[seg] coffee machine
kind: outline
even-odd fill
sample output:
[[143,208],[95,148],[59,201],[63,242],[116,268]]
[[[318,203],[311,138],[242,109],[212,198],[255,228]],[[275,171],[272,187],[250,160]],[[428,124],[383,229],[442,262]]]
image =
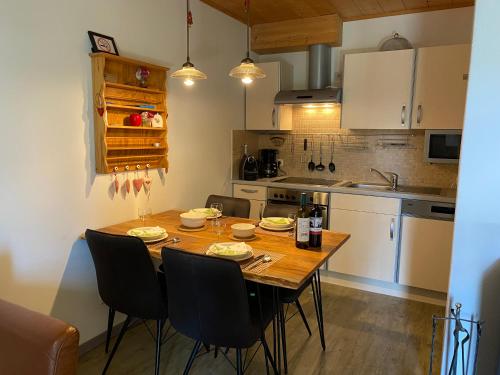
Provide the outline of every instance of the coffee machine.
[[259,177],[263,178],[267,178],[276,177],[278,174],[278,165],[277,160],[278,150],[274,149],[259,149]]

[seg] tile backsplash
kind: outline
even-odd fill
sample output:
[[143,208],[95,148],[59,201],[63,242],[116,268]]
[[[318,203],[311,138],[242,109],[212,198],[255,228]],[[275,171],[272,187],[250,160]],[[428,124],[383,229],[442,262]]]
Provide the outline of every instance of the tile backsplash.
[[[400,177],[400,185],[430,186],[448,188],[456,188],[458,165],[430,164],[423,161],[424,131],[394,130],[350,130],[340,129],[340,107],[319,109],[295,108],[293,115],[293,131],[276,133],[238,130],[233,131],[233,176],[237,179],[239,161],[242,154],[242,144],[248,144],[250,153],[256,156],[259,148],[276,148],[279,152],[278,158],[283,160],[283,171],[290,176],[310,177],[343,180],[380,182],[382,179],[368,170],[372,167],[384,171],[396,172]],[[320,154],[320,144],[322,145],[323,155],[322,163],[327,167],[321,172],[308,170],[307,165],[311,158],[318,165]],[[332,174],[328,168],[332,153],[332,143],[334,147],[333,160],[337,170]],[[285,140],[281,146],[276,145],[277,139],[271,140],[272,137],[281,137]],[[308,138],[308,152],[303,151],[304,138]]]

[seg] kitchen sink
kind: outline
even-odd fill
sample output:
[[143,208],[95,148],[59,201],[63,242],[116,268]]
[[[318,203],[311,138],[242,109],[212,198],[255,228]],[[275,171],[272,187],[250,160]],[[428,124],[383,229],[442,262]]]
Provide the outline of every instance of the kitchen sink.
[[376,190],[392,190],[391,186],[387,185],[372,183],[352,183],[346,186],[348,187],[361,189]]
[[[441,195],[441,188],[428,187],[408,186],[401,185],[397,187],[397,192],[418,194],[422,194]],[[358,182],[356,183],[352,183],[346,186],[353,188],[371,190],[377,190],[392,191],[392,187],[388,185],[374,183],[364,182]]]

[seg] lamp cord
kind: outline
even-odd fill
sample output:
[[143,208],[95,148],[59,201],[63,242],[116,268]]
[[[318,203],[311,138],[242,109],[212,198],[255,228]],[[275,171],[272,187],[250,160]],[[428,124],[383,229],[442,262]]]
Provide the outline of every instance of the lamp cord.
[[244,2],[247,21],[247,50],[246,57],[248,58],[250,57],[249,52],[250,46],[249,39],[250,21],[250,14],[249,12],[250,0],[245,0]]
[[191,10],[190,9],[190,0],[186,0],[186,8],[187,6],[186,13],[187,17],[186,21],[187,37],[187,62],[190,62],[189,49],[190,51],[190,28],[193,23]]

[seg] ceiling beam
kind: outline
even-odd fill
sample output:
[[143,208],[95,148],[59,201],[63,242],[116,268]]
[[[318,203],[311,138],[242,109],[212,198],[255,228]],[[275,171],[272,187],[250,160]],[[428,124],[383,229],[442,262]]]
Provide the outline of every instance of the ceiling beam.
[[301,51],[307,49],[309,45],[316,44],[328,44],[332,46],[340,46],[342,43],[342,19],[336,14],[270,23],[257,24],[252,26],[251,41],[251,49],[255,52],[260,54]]

